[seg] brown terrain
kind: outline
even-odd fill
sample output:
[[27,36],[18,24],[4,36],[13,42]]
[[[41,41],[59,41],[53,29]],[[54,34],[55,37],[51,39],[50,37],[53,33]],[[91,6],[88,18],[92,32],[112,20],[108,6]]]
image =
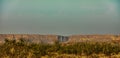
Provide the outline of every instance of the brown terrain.
[[120,35],[76,35],[66,36],[52,35],[46,35],[32,34],[0,34],[0,43],[4,43],[4,40],[7,39],[15,39],[17,41],[19,39],[23,38],[29,41],[29,42],[40,43],[45,43],[52,44],[56,42],[57,41],[67,43],[83,42],[89,41],[94,42],[112,42],[110,41],[119,42],[120,40]]
[[71,35],[73,36],[69,36],[69,38],[68,42],[84,42],[88,41],[93,42],[112,42],[110,41],[119,42],[120,40],[120,35]]
[[57,36],[55,35],[46,35],[32,34],[0,34],[0,41],[1,43],[4,42],[4,39],[13,39],[18,40],[22,38],[26,40],[29,40],[29,42],[40,43],[51,43],[51,44],[55,42],[56,40],[57,42]]

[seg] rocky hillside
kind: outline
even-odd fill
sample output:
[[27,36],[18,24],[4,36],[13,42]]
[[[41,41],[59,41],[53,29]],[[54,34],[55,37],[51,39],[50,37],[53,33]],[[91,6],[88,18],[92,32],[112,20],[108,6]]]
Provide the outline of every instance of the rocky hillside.
[[46,35],[32,34],[0,34],[0,43],[4,43],[4,39],[13,39],[17,40],[23,38],[26,40],[30,41],[28,42],[41,43],[45,43],[52,44],[57,41],[67,43],[83,42],[89,41],[96,42],[112,42],[110,41],[120,42],[120,35],[77,35],[65,36],[51,35]]

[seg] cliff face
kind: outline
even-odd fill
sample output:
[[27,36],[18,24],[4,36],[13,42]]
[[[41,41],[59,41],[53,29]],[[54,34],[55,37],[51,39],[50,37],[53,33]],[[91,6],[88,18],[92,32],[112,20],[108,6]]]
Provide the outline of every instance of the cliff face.
[[50,35],[46,35],[32,34],[0,34],[0,43],[4,43],[4,39],[16,39],[14,40],[18,41],[18,39],[23,38],[26,40],[30,41],[28,42],[39,43],[45,43],[52,44],[56,42],[54,41],[57,41],[65,43],[69,43],[82,42],[90,41],[93,42],[112,42],[110,41],[120,42],[120,35],[78,35],[64,36]]

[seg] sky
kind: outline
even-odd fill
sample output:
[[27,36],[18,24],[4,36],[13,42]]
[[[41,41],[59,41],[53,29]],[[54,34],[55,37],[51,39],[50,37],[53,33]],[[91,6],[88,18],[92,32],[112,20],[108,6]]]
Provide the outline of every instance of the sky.
[[10,33],[17,34],[51,34],[64,35],[81,34],[119,34],[120,32],[120,0],[0,0],[0,34],[6,34]]

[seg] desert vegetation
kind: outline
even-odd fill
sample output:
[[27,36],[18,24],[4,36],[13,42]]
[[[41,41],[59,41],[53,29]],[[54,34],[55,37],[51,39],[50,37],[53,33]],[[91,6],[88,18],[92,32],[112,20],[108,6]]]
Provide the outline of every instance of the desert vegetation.
[[120,58],[120,44],[115,42],[100,42],[102,43],[98,42],[100,43],[96,42],[82,42],[70,44],[63,44],[56,41],[55,44],[50,44],[34,43],[30,43],[25,40],[22,38],[20,39],[18,40],[20,41],[5,39],[5,43],[1,44],[0,47],[0,58]]

